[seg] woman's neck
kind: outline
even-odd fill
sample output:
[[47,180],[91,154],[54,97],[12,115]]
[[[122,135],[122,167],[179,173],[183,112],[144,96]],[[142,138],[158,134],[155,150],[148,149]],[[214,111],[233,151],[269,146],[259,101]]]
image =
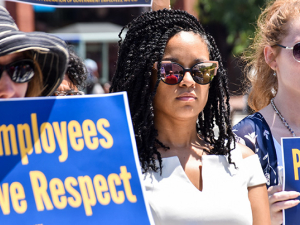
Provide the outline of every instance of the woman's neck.
[[291,95],[291,93],[287,92],[279,91],[274,99],[275,110],[271,103],[266,107],[259,111],[264,117],[270,128],[273,136],[277,141],[279,143],[281,143],[281,137],[292,137],[293,135],[286,125],[285,125],[280,117],[276,111],[279,111],[282,116],[292,130],[296,136],[300,136],[300,116],[299,118],[300,107],[299,96],[295,95]]
[[182,120],[171,118],[167,118],[155,117],[154,122],[155,120],[155,128],[157,129],[158,133],[158,137],[157,139],[165,145],[171,148],[185,148],[189,147],[194,143],[198,142],[199,137],[198,136],[196,129],[196,124],[197,118]]
[[299,93],[295,93],[288,90],[286,91],[282,88],[280,89],[279,89],[277,94],[274,99],[274,102],[275,106],[284,118],[291,126],[300,127],[300,119],[299,115],[300,109],[300,100],[299,102],[300,95],[300,91]]

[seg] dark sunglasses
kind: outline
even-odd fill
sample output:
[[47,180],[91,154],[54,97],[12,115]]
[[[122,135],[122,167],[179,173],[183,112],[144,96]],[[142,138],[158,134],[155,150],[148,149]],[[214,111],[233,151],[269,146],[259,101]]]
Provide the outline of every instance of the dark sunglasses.
[[278,44],[275,45],[283,48],[285,48],[283,49],[293,50],[293,55],[294,59],[298,62],[300,62],[300,42],[296,43],[293,47],[289,47]]
[[[161,75],[160,79],[165,83],[171,85],[179,84],[183,79],[183,78],[186,73],[186,72],[190,72],[191,75],[194,81],[199,84],[203,85],[210,84],[217,72],[218,66],[218,61],[207,61],[198,63],[194,65],[190,68],[185,68],[181,65],[177,63],[169,61],[162,61],[161,63],[161,67],[160,69]],[[157,67],[158,63],[156,62],[154,65],[154,69],[158,70],[157,69]]]
[[63,96],[78,95],[84,95],[84,92],[80,91],[69,90],[67,91],[56,91],[51,95],[54,96]]
[[0,65],[0,80],[1,78],[3,73],[5,70],[13,82],[18,83],[24,83],[29,81],[33,78],[34,74],[34,63],[32,60],[28,59],[24,59],[5,65]]

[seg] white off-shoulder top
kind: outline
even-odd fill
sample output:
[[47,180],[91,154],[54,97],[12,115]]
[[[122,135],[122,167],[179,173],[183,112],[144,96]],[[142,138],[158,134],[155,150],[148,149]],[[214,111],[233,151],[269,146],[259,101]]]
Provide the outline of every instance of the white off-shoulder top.
[[231,152],[232,158],[238,168],[236,170],[233,164],[229,164],[226,156],[216,155],[206,155],[202,156],[202,174],[203,188],[201,192],[193,185],[185,173],[177,156],[167,158],[163,158],[162,163],[163,168],[162,173],[150,171],[144,174],[144,184],[146,188],[146,196],[148,199],[153,216],[156,225],[195,225],[193,224],[202,225],[252,225],[252,213],[250,203],[248,197],[248,187],[266,183],[258,158],[256,154],[243,159],[241,151],[237,148]]

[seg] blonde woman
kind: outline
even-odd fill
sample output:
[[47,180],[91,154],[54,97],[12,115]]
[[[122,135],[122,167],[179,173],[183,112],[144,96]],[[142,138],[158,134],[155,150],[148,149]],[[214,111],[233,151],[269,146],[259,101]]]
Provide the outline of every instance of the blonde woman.
[[299,204],[298,198],[300,193],[293,191],[282,191],[281,181],[282,177],[282,166],[281,137],[291,137],[300,135],[300,119],[299,115],[300,107],[300,12],[300,0],[278,0],[270,2],[260,16],[257,23],[258,27],[256,36],[246,58],[248,63],[246,70],[252,86],[248,101],[249,105],[256,113],[247,117],[234,127],[234,131],[238,137],[240,143],[245,144],[258,154],[267,181],[272,224],[281,224],[283,221],[282,210],[293,207]]

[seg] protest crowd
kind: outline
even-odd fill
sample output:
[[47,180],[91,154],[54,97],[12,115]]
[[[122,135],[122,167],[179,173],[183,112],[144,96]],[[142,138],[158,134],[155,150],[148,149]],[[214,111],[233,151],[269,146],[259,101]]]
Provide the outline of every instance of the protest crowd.
[[[291,219],[298,213],[300,191],[285,185],[284,164],[291,164],[283,156],[281,138],[297,137],[300,132],[300,124],[298,113],[300,109],[299,77],[300,47],[300,0],[271,0],[266,4],[257,20],[255,37],[243,57],[249,87],[248,104],[254,112],[232,127],[227,70],[223,64],[222,57],[214,39],[194,16],[185,11],[172,9],[170,0],[153,0],[152,9],[135,18],[120,31],[119,51],[114,75],[110,83],[100,84],[97,63],[91,59],[81,59],[69,44],[52,34],[43,32],[21,32],[5,7],[0,6],[0,103],[28,99],[49,99],[58,105],[70,101],[84,111],[88,103],[104,96],[113,96],[121,92],[126,92],[136,147],[138,171],[150,224],[259,225],[300,224]],[[44,122],[41,127],[47,131],[47,136],[38,133],[36,112],[31,112],[31,130],[19,121],[14,128],[0,124],[0,157],[19,154],[17,148],[11,144],[11,152],[7,150],[8,140],[18,139],[22,165],[32,152],[33,145],[37,156],[37,142],[46,152],[56,154],[55,148],[66,149],[59,158],[61,162],[72,157],[68,151],[67,138],[71,141],[70,146],[78,152],[85,148],[91,150],[112,148],[117,137],[108,129],[114,122],[104,117],[96,121],[87,119],[81,124],[75,120],[58,122],[56,115],[46,115],[57,120],[53,124]],[[95,175],[90,183],[82,177],[68,177],[65,181],[52,179],[49,184],[50,196],[42,187],[44,177],[35,170],[31,172],[31,179],[35,178],[33,194],[39,211],[65,208],[68,204],[74,208],[84,205],[86,216],[92,216],[98,212],[91,208],[98,202],[103,205],[139,202],[134,194],[136,189],[130,181],[134,176],[129,172],[130,167],[122,165],[117,173],[110,173],[107,177]],[[5,199],[3,180],[7,174],[0,175],[0,221],[11,212],[7,210],[11,203],[17,214],[26,212],[21,189],[16,189],[15,194],[18,198]],[[300,154],[293,150],[292,160],[296,161],[299,169]],[[83,105],[76,105],[76,99],[87,100]],[[28,138],[31,134],[34,139],[30,149]],[[72,196],[64,199],[65,189]],[[138,212],[130,212],[133,218]],[[88,112],[93,117],[97,112]],[[15,189],[10,185],[10,194]],[[125,189],[118,189],[122,183]],[[51,144],[50,137],[57,146]],[[42,143],[38,142],[40,134]],[[98,139],[97,134],[104,136]],[[75,190],[78,185],[80,192]]]

